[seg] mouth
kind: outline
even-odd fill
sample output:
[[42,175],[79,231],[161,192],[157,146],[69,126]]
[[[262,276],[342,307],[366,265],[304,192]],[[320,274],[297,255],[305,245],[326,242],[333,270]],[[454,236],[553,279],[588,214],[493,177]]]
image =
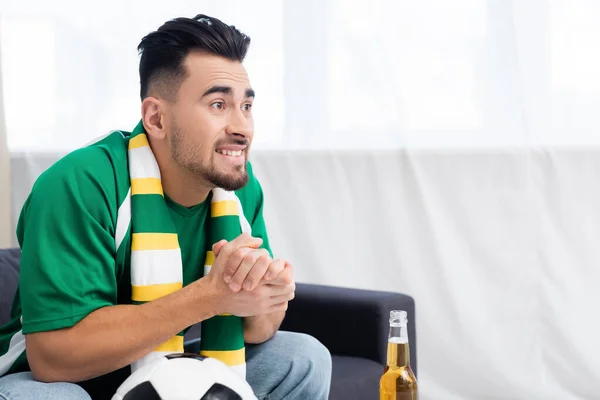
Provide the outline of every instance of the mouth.
[[214,151],[218,154],[217,158],[221,160],[220,163],[227,168],[233,168],[238,169],[244,165],[246,161],[245,153],[246,151],[246,146],[224,146]]
[[243,155],[244,151],[242,150],[216,150],[217,153],[226,156],[235,157],[239,157]]

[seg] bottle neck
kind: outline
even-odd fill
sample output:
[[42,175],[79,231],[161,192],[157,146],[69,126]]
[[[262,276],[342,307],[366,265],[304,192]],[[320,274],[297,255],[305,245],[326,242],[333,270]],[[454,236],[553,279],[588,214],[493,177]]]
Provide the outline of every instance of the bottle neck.
[[410,365],[410,358],[407,329],[406,324],[390,324],[390,327],[388,339],[387,362],[389,367],[404,367]]

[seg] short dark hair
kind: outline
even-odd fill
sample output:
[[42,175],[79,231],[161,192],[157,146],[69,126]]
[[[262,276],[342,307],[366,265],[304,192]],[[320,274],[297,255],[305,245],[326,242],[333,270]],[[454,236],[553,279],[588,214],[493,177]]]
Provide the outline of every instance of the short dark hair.
[[138,47],[139,54],[141,55],[139,67],[140,81],[140,94],[142,100],[149,95],[149,91],[156,87],[163,95],[175,99],[178,90],[187,73],[183,64],[186,57],[191,50],[199,50],[235,61],[243,62],[250,43],[250,38],[232,25],[228,25],[216,18],[200,14],[193,18],[177,18],[168,21],[155,31],[148,34],[141,41]]

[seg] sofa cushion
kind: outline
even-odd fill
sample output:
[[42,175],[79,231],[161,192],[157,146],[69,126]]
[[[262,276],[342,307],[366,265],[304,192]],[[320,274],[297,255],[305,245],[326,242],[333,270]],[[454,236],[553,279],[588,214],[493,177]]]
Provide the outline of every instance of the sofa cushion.
[[19,280],[19,271],[20,249],[16,248],[14,249],[0,249],[0,325],[4,325],[9,320],[11,308]]
[[332,355],[332,380],[329,400],[356,400],[375,399],[379,398],[379,381],[385,367],[374,361],[364,358]]

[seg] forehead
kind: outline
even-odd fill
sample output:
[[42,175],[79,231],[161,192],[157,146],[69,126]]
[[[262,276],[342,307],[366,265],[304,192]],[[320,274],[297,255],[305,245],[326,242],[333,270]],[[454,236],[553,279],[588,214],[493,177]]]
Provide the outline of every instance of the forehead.
[[242,63],[230,60],[222,57],[200,52],[190,52],[187,56],[184,63],[187,73],[187,77],[181,86],[194,91],[203,91],[215,85],[223,85],[231,87],[236,92],[242,92],[251,87],[248,75]]

